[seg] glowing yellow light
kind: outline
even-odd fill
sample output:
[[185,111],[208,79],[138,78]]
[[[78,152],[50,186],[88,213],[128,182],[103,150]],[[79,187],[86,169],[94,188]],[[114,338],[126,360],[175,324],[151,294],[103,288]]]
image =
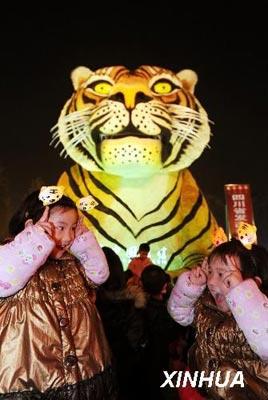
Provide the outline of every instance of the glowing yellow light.
[[99,94],[102,95],[109,95],[111,91],[112,85],[110,83],[106,82],[100,82],[102,83],[97,83],[94,87],[94,91]]
[[158,81],[153,87],[153,89],[156,93],[161,94],[167,94],[171,92],[172,91],[172,87],[171,83],[164,81]]

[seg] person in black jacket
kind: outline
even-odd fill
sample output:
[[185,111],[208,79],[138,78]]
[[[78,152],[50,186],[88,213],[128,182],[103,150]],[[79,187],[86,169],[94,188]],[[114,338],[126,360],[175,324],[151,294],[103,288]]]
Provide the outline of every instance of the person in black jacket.
[[168,394],[167,393],[168,388],[162,389],[159,387],[165,381],[165,377],[162,371],[169,371],[170,355],[169,349],[172,342],[181,340],[185,336],[186,330],[178,324],[174,324],[174,320],[169,315],[166,305],[167,293],[170,283],[170,277],[162,268],[156,265],[150,265],[141,273],[141,280],[144,290],[147,295],[147,302],[144,311],[144,317],[146,322],[147,340],[145,363],[146,367],[146,374],[147,400],[160,400],[166,398],[167,394],[170,398],[177,398],[177,391],[175,390]]
[[106,256],[110,271],[110,275],[108,279],[100,288],[97,294],[97,307],[99,311],[107,338],[113,354],[117,375],[119,394],[119,399],[129,400],[136,399],[143,395],[143,378],[144,374],[142,373],[144,349],[146,345],[146,336],[142,308],[145,304],[145,296],[141,288],[138,290],[131,290],[126,287],[126,281],[121,260],[113,250],[107,247],[102,247]]

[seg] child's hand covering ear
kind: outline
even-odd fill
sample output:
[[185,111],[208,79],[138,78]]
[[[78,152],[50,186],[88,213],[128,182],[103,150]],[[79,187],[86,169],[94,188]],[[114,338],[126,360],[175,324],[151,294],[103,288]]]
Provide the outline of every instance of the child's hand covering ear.
[[241,272],[239,268],[236,264],[234,258],[229,256],[226,256],[226,260],[228,261],[228,265],[232,265],[232,267],[229,272],[225,273],[222,280],[227,289],[231,290],[244,280],[242,276]]
[[84,218],[83,216],[80,216],[78,222],[76,226],[75,233],[75,237],[77,237],[89,231],[88,229],[83,222]]
[[201,286],[207,283],[207,279],[206,275],[200,266],[198,266],[194,268],[190,271],[190,275],[189,277],[192,284],[195,285]]
[[[37,227],[44,232],[51,238],[53,238],[54,225],[50,222],[48,222],[49,216],[49,207],[47,206],[44,211],[40,219],[36,222],[35,226]],[[32,220],[29,220],[25,222],[26,227],[28,223],[32,223]]]

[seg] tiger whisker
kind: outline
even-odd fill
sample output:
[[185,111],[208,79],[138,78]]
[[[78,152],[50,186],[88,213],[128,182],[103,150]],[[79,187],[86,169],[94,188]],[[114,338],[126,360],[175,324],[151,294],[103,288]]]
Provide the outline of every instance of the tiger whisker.
[[60,125],[63,123],[65,124],[66,122],[75,121],[81,121],[81,124],[85,122],[90,116],[92,113],[92,111],[87,109],[80,111],[75,111],[71,113],[66,115],[55,125],[51,128],[51,132],[53,132],[55,129],[58,130]]
[[194,130],[193,127],[189,127],[185,126],[181,125],[183,126],[178,126],[174,127],[173,125],[173,131],[174,135],[177,135],[181,137],[182,138],[190,138],[197,139],[199,136],[199,132],[198,130]]
[[172,112],[172,117],[176,119],[182,118],[186,118],[193,119],[199,122],[215,124],[212,120],[208,119],[207,115],[203,112],[196,111],[191,109],[190,108],[178,105],[171,105],[168,110]]
[[[64,126],[64,131],[66,136],[67,136],[71,133],[71,134],[76,130],[81,130],[81,128],[83,129],[85,125],[84,122],[85,121],[76,121],[68,122],[70,121],[65,121],[61,123],[61,126]],[[52,143],[59,137],[60,137],[60,124],[58,124],[53,127],[54,134],[53,132],[51,144]]]
[[67,156],[67,152],[65,148],[64,147],[60,153],[61,158],[64,154],[65,152],[66,154],[64,158],[68,157]]
[[[55,145],[54,143],[54,148],[57,148],[61,143],[60,139],[58,138],[57,142],[56,143]],[[53,143],[53,141],[52,141],[48,144],[52,145]]]
[[52,139],[49,144],[49,145],[53,145],[53,144],[56,140],[57,142],[55,146],[56,148],[57,146],[60,141],[59,135],[57,131],[57,134],[53,135]]
[[72,137],[66,144],[65,146],[67,150],[68,149],[72,147],[75,147],[84,140],[84,133],[82,132],[80,133],[76,136]]

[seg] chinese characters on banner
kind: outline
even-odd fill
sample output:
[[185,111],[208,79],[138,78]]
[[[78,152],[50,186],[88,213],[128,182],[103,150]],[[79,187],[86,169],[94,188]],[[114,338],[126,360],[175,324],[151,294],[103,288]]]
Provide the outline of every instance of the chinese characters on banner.
[[237,228],[240,221],[246,222],[254,225],[254,220],[252,202],[251,196],[250,185],[246,184],[225,184],[224,187],[226,202],[226,219],[227,233],[230,239],[233,235],[233,237],[237,237]]

